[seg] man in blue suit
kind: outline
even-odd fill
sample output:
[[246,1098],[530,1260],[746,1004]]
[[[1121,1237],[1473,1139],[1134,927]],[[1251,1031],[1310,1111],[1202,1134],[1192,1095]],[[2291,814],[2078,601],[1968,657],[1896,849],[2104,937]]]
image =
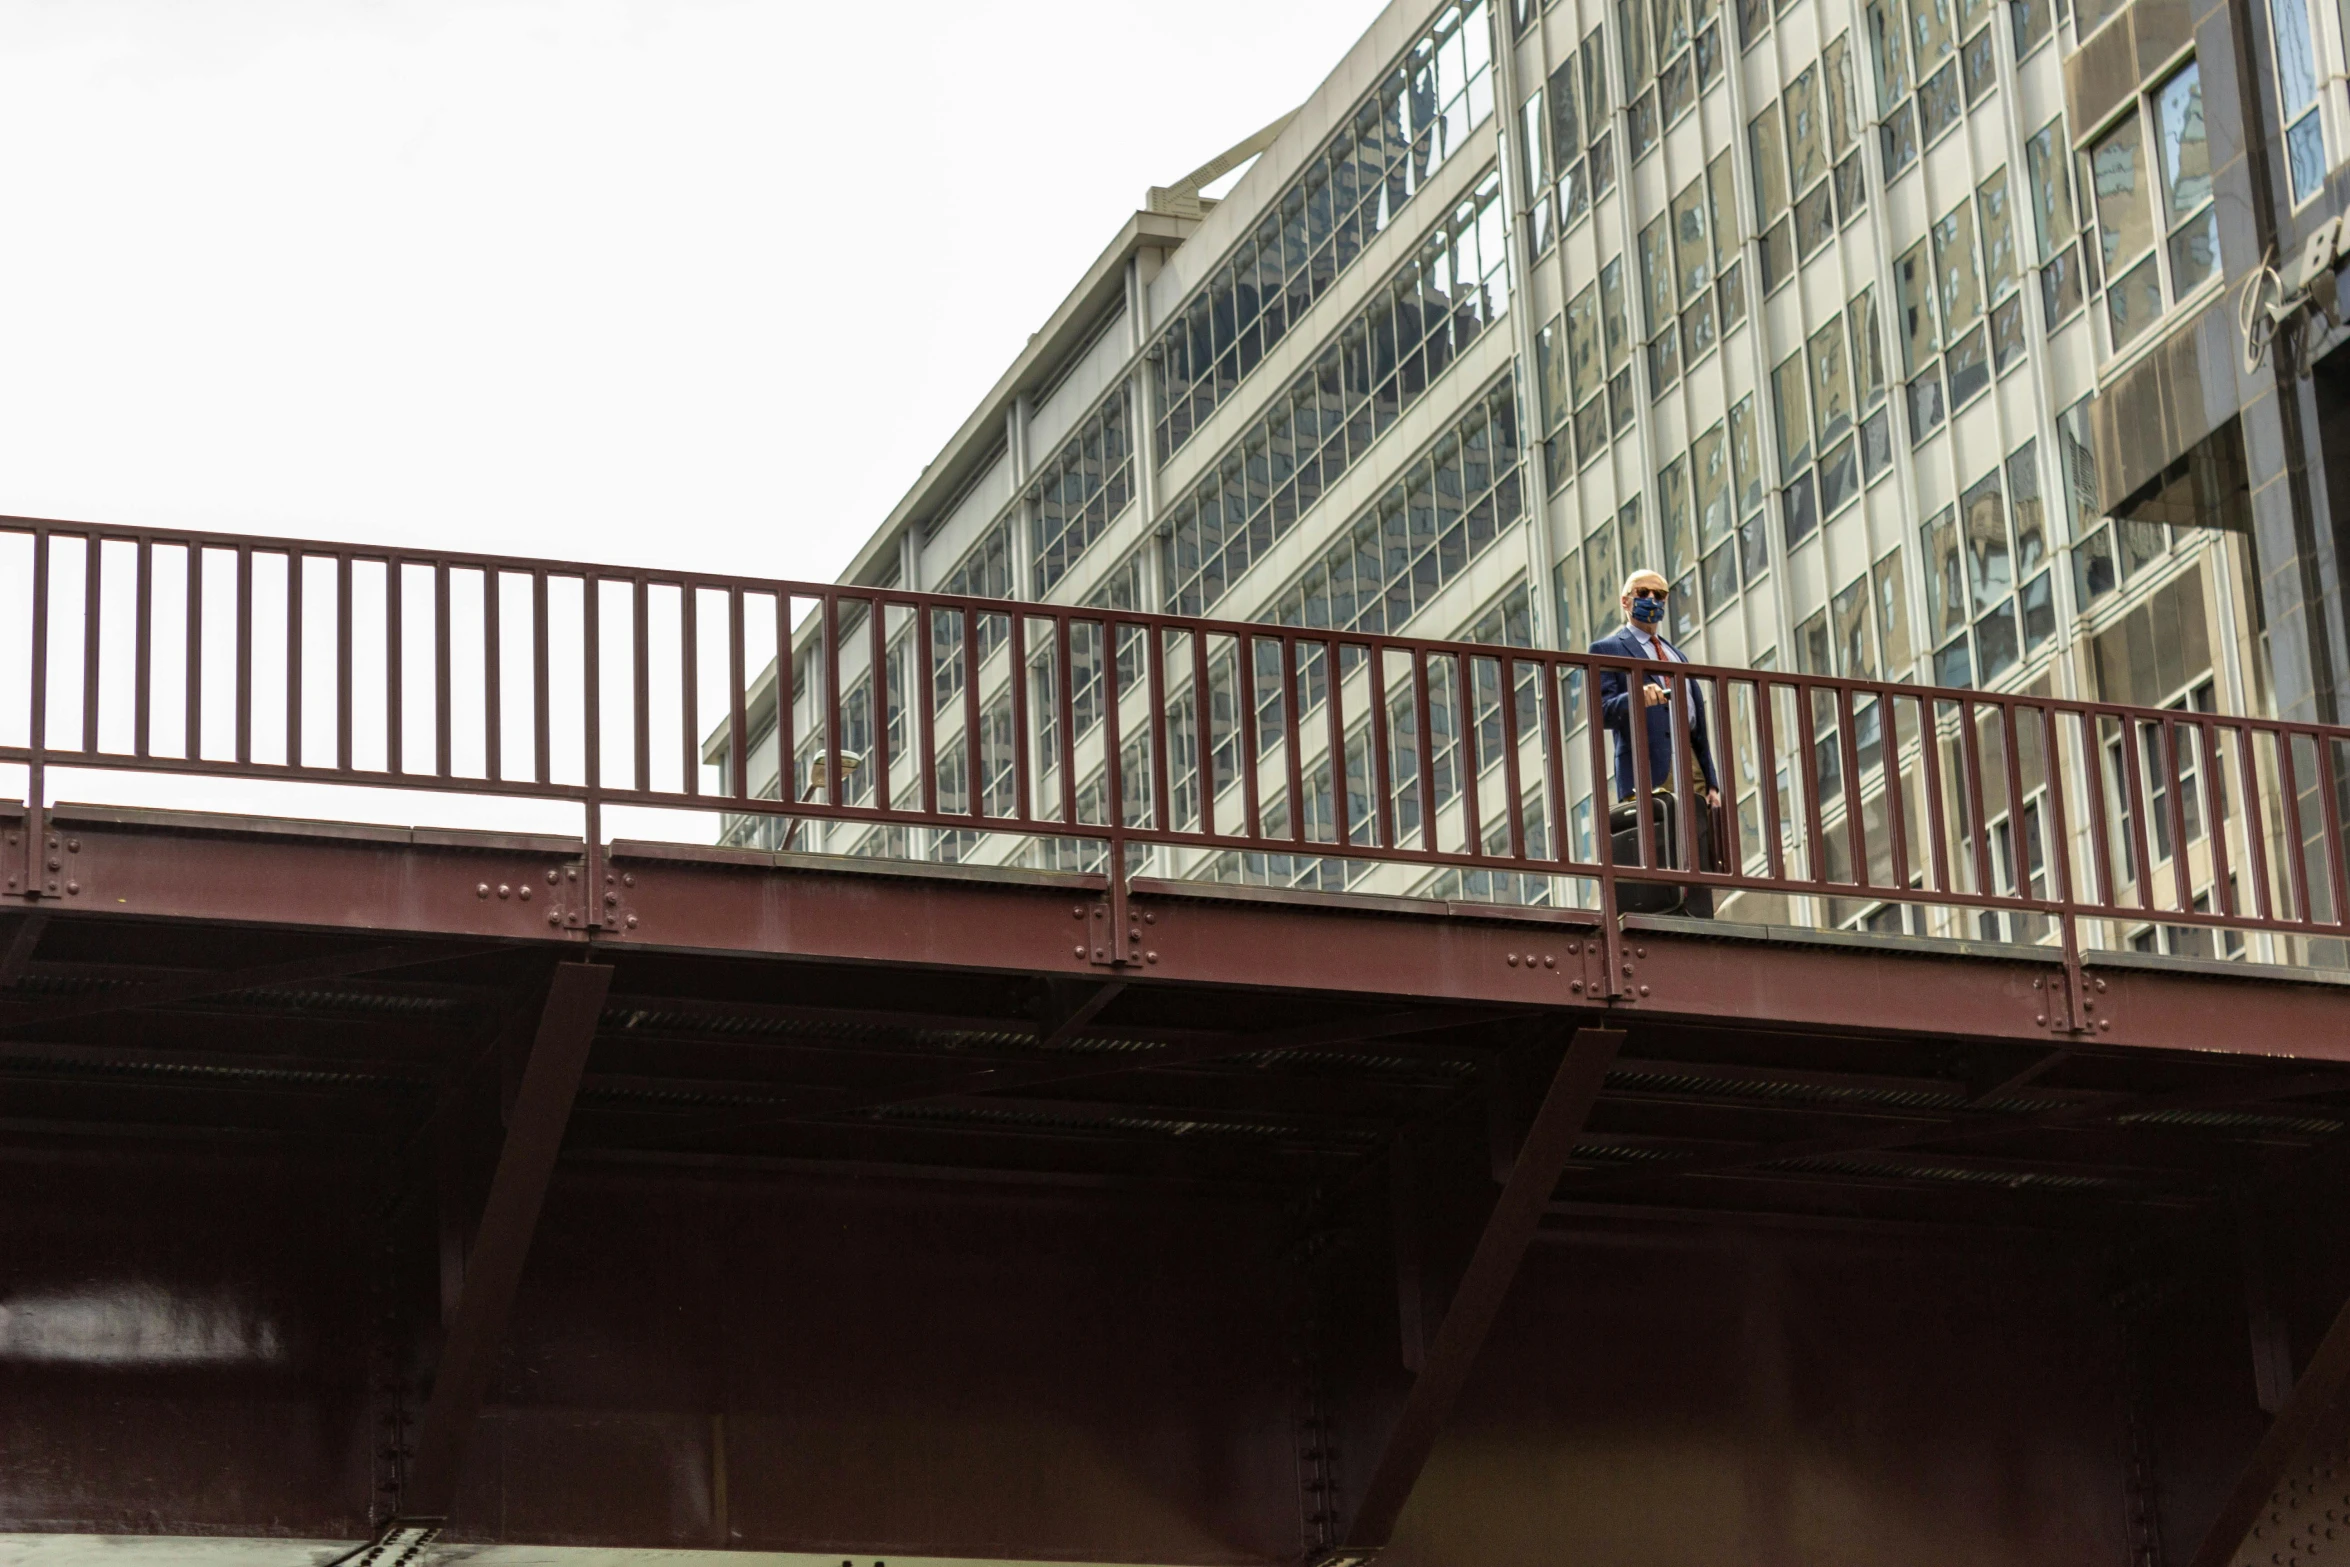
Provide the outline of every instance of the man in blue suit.
[[[1696,680],[1682,679],[1677,686],[1688,702],[1689,757],[1673,766],[1674,736],[1671,704],[1676,695],[1661,671],[1642,674],[1637,699],[1643,713],[1650,787],[1682,790],[1703,776],[1702,798],[1710,809],[1720,807],[1718,776],[1711,756],[1704,696]],[[1686,656],[1668,642],[1662,632],[1670,586],[1659,574],[1641,569],[1627,578],[1619,601],[1626,620],[1622,628],[1590,645],[1590,654],[1666,663],[1687,663]],[[1631,800],[1637,786],[1631,744],[1633,693],[1624,670],[1608,668],[1599,676],[1603,718],[1612,734],[1616,799]],[[1685,910],[1700,917],[1711,916],[1710,891],[1695,887],[1689,891]],[[1701,840],[1700,853],[1712,834],[1707,831]]]

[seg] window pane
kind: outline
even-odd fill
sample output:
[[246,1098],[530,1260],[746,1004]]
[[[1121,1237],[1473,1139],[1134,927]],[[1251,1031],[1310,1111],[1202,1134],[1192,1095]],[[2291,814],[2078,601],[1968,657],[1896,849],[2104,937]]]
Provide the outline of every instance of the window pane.
[[1851,149],[1860,120],[1848,34],[1840,34],[1825,47],[1822,58],[1824,108],[1831,157],[1840,159]]
[[1945,362],[1948,379],[1950,406],[1954,410],[1963,407],[1988,385],[1992,377],[1991,358],[1985,332],[1979,327],[1952,343]]
[[2004,599],[1997,608],[1976,623],[1974,637],[1981,681],[1987,685],[1999,679],[2020,661],[2020,650],[2012,604]]
[[1788,84],[1783,99],[1793,191],[1805,191],[1826,172],[1829,160],[1818,80],[1818,69],[1815,65],[1802,71]]
[[2024,643],[2028,651],[2036,651],[2055,636],[2056,616],[2053,602],[2051,573],[2044,572],[2026,584],[2018,598],[2022,613]]
[[1564,168],[1582,155],[1581,129],[1577,108],[1575,60],[1570,52],[1570,57],[1552,72],[1548,85],[1548,125],[1552,164],[1555,168]]
[[1678,297],[1674,282],[1674,266],[1666,217],[1658,217],[1639,234],[1639,250],[1648,332],[1652,335],[1670,326],[1677,316]]
[[1841,676],[1852,679],[1872,680],[1878,677],[1875,645],[1869,621],[1870,597],[1870,579],[1864,574],[1835,595],[1830,605],[1830,623]]
[[2152,218],[2145,188],[2140,123],[2133,115],[2092,146],[2088,153],[2091,188],[2101,239],[2103,268],[2108,277],[2115,275],[2119,264],[2136,259],[2153,241]]
[[1537,369],[1542,425],[1545,434],[1556,430],[1572,412],[1573,400],[1568,380],[1565,324],[1562,319],[1555,318],[1539,330],[1536,336]]
[[2286,138],[2288,159],[2296,203],[2315,194],[2323,181],[2325,160],[2322,125],[2317,114],[2313,110],[2288,130]]
[[1708,232],[1706,183],[1700,178],[1691,181],[1672,202],[1671,215],[1674,252],[1680,298],[1685,301],[1700,295],[1712,281],[1714,248]]
[[1709,210],[1707,215],[1713,237],[1714,263],[1717,275],[1736,262],[1739,237],[1731,155],[1726,152],[1717,156],[1708,166]]
[[1962,203],[1932,225],[1937,300],[1946,330],[1954,337],[1972,324],[1981,314],[1982,298],[1973,249],[1973,227],[1968,203]]
[[1822,180],[1808,195],[1798,201],[1795,211],[1795,243],[1799,259],[1809,261],[1834,234],[1835,218],[1829,182]]
[[1929,74],[1955,51],[1956,41],[1952,28],[1946,0],[1907,0],[1918,73],[1922,76]]
[[1971,607],[1977,616],[2004,602],[2014,587],[2010,551],[1999,473],[1995,470],[1967,490],[1961,500],[1961,520],[1964,531]]
[[1574,402],[1579,406],[1597,392],[1602,381],[1598,295],[1596,285],[1587,284],[1570,303],[1566,315],[1568,377]]
[[1825,451],[1818,466],[1823,514],[1832,516],[1860,493],[1861,483],[1855,442],[1849,440]]
[[1906,584],[1901,572],[1901,550],[1897,547],[1873,568],[1876,602],[1876,614],[1884,668],[1887,678],[1897,678],[1907,668],[1911,657],[1906,615]]
[[1832,321],[1809,339],[1807,347],[1816,430],[1823,449],[1841,437],[1850,426],[1853,413],[1849,368],[1845,354],[1845,337],[1841,321]]
[[1759,461],[1754,400],[1751,394],[1732,407],[1729,421],[1735,510],[1742,517],[1760,509],[1764,498],[1765,478]]
[[1923,527],[1927,564],[1928,630],[1936,640],[1964,627],[1969,617],[1964,559],[1959,546],[1955,512],[1947,506]]
[[1520,130],[1521,150],[1528,188],[1539,190],[1548,178],[1548,169],[1553,166],[1545,157],[1544,125],[1546,118],[1543,89],[1538,87],[1525,101],[1521,109]]
[[1766,229],[1787,206],[1789,198],[1779,104],[1774,101],[1750,123],[1750,150],[1753,168],[1759,221]]
[[1725,426],[1719,422],[1698,437],[1691,447],[1694,493],[1701,549],[1710,549],[1728,538],[1732,529],[1730,460]]
[[2271,0],[2270,7],[2275,39],[2278,82],[2285,118],[2292,119],[2315,98],[2319,82],[2310,24],[2304,0]]
[[1982,247],[1981,259],[1990,299],[1999,300],[2015,287],[2018,267],[2014,221],[2007,168],[2002,167],[1978,187],[1976,207]]
[[1916,375],[1938,350],[1939,343],[1931,301],[1932,286],[1924,241],[1920,242],[1896,260],[1894,266],[1897,295],[1897,333],[1904,347],[1904,375]]
[[1876,80],[1878,109],[1886,114],[1908,94],[1910,80],[1904,34],[1905,30],[1897,0],[1873,0],[1866,13]]
[[2049,552],[2037,460],[2036,441],[2027,441],[2007,459],[2006,472],[2017,550],[2017,575],[2029,577],[2042,563]]
[[1918,93],[1923,139],[1930,145],[1961,120],[1963,112],[1957,65],[1955,61],[1924,80]]
[[2200,91],[2198,66],[2191,61],[2158,89],[2152,98],[2164,193],[2170,222],[2174,225],[2209,201],[2212,191],[2210,159]]
[[2217,209],[2207,209],[2174,234],[2170,242],[2173,298],[2183,297],[2218,270]]
[[2038,260],[2045,262],[2074,231],[2074,216],[2068,174],[2068,161],[2061,134],[2062,120],[2051,121],[2025,143]]
[[1686,460],[1677,458],[1658,475],[1658,488],[1663,549],[1662,574],[1671,582],[1695,563],[1696,554],[1694,525]]
[[1785,545],[1791,550],[1816,531],[1819,518],[1813,473],[1808,468],[1783,491],[1783,522]]
[[2133,270],[2111,286],[2106,297],[2113,349],[2118,352],[2160,315],[2162,308],[2161,287],[2153,257],[2149,256]]
[[1876,308],[1872,288],[1864,288],[1847,308],[1847,320],[1853,343],[1854,380],[1862,407],[1873,406],[1885,393],[1886,374],[1876,320]]
[[1783,477],[1791,482],[1795,472],[1809,462],[1812,450],[1807,388],[1807,374],[1803,355],[1799,352],[1782,363],[1773,374],[1774,405],[1777,417],[1778,449]]
[[1628,364],[1632,340],[1630,332],[1623,276],[1623,258],[1619,256],[1604,265],[1600,273],[1601,317],[1607,366],[1611,374]]

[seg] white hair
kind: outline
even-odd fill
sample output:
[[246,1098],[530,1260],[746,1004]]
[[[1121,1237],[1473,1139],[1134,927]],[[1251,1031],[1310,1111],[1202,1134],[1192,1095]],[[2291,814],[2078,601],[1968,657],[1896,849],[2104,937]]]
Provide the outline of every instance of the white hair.
[[1645,568],[1633,570],[1625,579],[1618,597],[1629,597],[1633,593],[1635,585],[1643,579],[1653,579],[1661,584],[1666,583],[1660,572]]

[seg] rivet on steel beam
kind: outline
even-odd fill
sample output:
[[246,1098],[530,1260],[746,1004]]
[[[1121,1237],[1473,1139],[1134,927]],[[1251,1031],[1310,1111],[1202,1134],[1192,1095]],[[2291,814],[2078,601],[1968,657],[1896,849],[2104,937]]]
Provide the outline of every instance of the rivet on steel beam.
[[1646,997],[1650,992],[1650,985],[1643,984],[1638,987],[1639,994]]
[[1582,992],[1584,985],[1583,981],[1579,979],[1570,981],[1571,991],[1578,993]]
[[1086,909],[1082,906],[1076,906],[1072,912],[1074,918],[1081,920],[1086,917]]
[[1635,956],[1639,958],[1646,958],[1645,947],[1635,947]]
[[1155,964],[1159,961],[1159,955],[1154,951],[1150,951],[1146,953],[1146,963]]
[[2101,978],[2095,980],[2095,987],[2098,992],[2102,993],[2107,990],[2107,983]]
[[1073,956],[1081,959],[1085,957],[1086,953],[1086,949],[1082,946],[1077,946],[1073,948]]
[[69,839],[66,846],[69,853],[78,853],[81,846],[78,839]]
[[66,888],[69,895],[77,895],[81,890],[77,881],[68,881]]
[[1101,961],[1105,960],[1106,955],[1103,949],[1095,948],[1093,954],[1094,961]]
[[1097,907],[1093,911],[1093,917],[1097,919],[1106,919],[1106,909]]
[[619,900],[616,892],[607,892],[604,896],[604,902],[607,907],[616,907]]
[[51,836],[46,839],[46,848],[54,850],[59,846],[57,837]]
[[560,911],[550,910],[547,916],[547,923],[551,926],[559,926],[562,918]]
[[2036,977],[2032,982],[2032,989],[2039,990],[2043,988],[2043,981]]
[[2099,1020],[2099,1029],[2109,1031],[2112,1025],[2110,1019]]
[[554,869],[549,869],[546,873],[546,881],[551,885],[556,884],[559,878],[558,871]]
[[1505,961],[1510,966],[1516,966],[1518,961],[1517,955],[1513,952],[1505,954]]
[[2048,1020],[2046,1014],[2036,1014],[2035,1019],[2035,1024],[2045,1026]]
[[624,886],[633,887],[634,883],[632,873],[624,873],[621,879]]
[[1568,942],[1566,950],[1570,956],[1578,955],[1580,951],[1580,945],[1576,942]]
[[2083,1003],[2083,1007],[2085,1011],[2093,1011],[2096,1005],[2095,999],[2084,999]]
[[578,880],[578,870],[575,868],[567,868],[565,872],[566,879],[574,881]]
[[489,885],[485,882],[477,884],[477,898],[481,899],[485,899],[489,896],[490,890]]
[[626,917],[626,927],[630,929],[636,928],[638,924],[638,917],[632,914]]
[[1634,966],[1629,963],[1623,964],[1623,972],[1626,977],[1631,977],[1634,972]]
[[1556,968],[1556,960],[1555,955],[1549,954],[1544,954],[1543,959],[1544,965],[1548,968]]
[[498,888],[498,895],[501,900],[509,899],[512,894],[512,888],[510,884],[500,884]]
[[1144,912],[1143,919],[1146,924],[1155,924],[1155,912]]
[[518,895],[522,901],[530,901],[533,896],[533,890],[528,884],[520,885]]
[[61,869],[61,860],[57,858],[53,857],[48,860],[47,865],[48,869],[54,871]]

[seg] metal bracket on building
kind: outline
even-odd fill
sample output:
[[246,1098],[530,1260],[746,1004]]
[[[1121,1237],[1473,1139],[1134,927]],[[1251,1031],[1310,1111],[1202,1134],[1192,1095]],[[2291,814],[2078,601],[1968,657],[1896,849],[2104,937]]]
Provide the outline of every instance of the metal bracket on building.
[[472,890],[475,897],[531,903],[543,900],[545,926],[557,931],[634,930],[640,920],[632,906],[633,873],[617,870],[606,861],[601,872],[602,886],[600,891],[587,880],[591,872],[585,860],[576,860],[545,868],[538,884],[476,882]]
[[2288,260],[2281,274],[2266,258],[2247,280],[2238,299],[2238,324],[2244,347],[2244,369],[2249,375],[2265,360],[2278,335],[2313,312],[2322,315],[2333,332],[2343,325],[2336,303],[2333,279],[2350,257],[2350,230],[2341,218],[2329,218],[2308,232],[2298,255]]

